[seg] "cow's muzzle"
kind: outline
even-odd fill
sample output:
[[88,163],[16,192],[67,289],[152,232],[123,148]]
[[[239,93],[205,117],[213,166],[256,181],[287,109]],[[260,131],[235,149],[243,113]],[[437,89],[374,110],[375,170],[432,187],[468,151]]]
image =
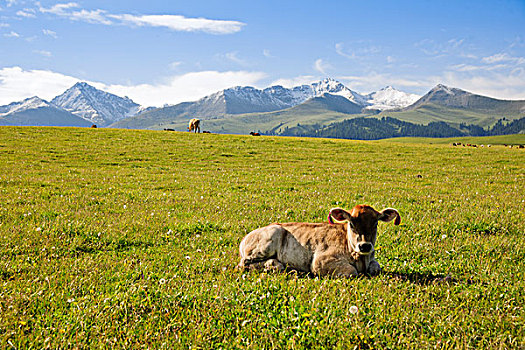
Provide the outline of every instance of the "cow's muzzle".
[[367,255],[371,254],[374,250],[374,248],[373,244],[368,242],[363,242],[365,243],[358,243],[356,247],[356,251],[360,254],[363,255]]

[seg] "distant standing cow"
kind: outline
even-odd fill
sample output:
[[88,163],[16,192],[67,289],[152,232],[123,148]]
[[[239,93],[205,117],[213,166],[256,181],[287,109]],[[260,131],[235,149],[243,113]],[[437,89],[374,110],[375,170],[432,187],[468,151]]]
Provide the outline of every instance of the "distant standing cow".
[[198,132],[200,133],[200,120],[196,118],[194,118],[190,120],[188,130],[189,132],[194,131],[195,133]]

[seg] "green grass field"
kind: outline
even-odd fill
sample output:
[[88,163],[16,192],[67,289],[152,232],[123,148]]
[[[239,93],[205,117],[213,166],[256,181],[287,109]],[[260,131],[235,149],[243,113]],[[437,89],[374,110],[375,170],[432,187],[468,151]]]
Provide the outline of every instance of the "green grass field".
[[[460,148],[445,144],[258,137],[131,130],[21,127],[0,127],[0,347],[5,349],[76,348],[247,348],[311,348],[370,349],[455,348],[516,349],[525,347],[525,150],[500,146],[488,148]],[[362,202],[378,208],[397,207],[403,219],[400,226],[381,222],[376,255],[385,273],[373,278],[333,279],[237,270],[239,241],[252,229],[274,222],[301,221],[324,222],[330,207],[349,208]]]
[[516,134],[512,135],[487,136],[481,137],[468,137],[434,138],[399,137],[399,138],[384,139],[377,142],[390,142],[409,143],[416,144],[420,143],[433,144],[447,144],[452,145],[452,143],[459,142],[463,144],[475,144],[479,146],[498,145],[506,145],[511,146],[525,145],[525,134]]

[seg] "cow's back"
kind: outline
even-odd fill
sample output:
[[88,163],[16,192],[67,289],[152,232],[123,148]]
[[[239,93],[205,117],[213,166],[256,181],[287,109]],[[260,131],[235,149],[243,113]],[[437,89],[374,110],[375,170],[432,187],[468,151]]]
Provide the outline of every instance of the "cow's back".
[[300,244],[308,250],[315,253],[334,249],[341,252],[348,251],[347,242],[347,236],[345,224],[313,223],[285,223],[280,225],[293,235]]

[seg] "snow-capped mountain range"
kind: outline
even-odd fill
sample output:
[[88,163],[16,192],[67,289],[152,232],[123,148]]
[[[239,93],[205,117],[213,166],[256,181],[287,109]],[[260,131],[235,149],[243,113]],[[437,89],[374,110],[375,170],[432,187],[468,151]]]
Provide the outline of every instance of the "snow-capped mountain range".
[[[390,87],[366,95],[355,92],[336,80],[328,78],[311,84],[287,88],[280,86],[272,86],[261,90],[253,87],[235,87],[223,90],[200,99],[194,102],[186,102],[178,105],[191,105],[191,113],[196,113],[203,117],[214,116],[218,114],[241,114],[246,113],[269,112],[293,107],[303,103],[308,100],[328,94],[343,97],[352,103],[362,108],[382,110],[405,107],[415,102],[420,96],[403,92]],[[7,121],[8,116],[23,111],[44,107],[61,109],[94,124],[101,126],[106,126],[149,110],[154,108],[146,108],[136,103],[127,97],[121,97],[98,89],[84,82],[79,82],[49,102],[41,99],[36,96],[25,100],[0,107],[0,116]]]
[[205,104],[216,105],[225,101],[230,102],[225,113],[235,114],[273,111],[293,107],[302,103],[312,98],[323,96],[325,94],[340,96],[361,107],[369,109],[386,110],[396,108],[405,107],[413,103],[418,100],[420,96],[404,92],[397,90],[390,86],[378,91],[365,95],[361,94],[350,89],[343,84],[333,79],[328,78],[321,81],[306,85],[297,86],[289,89],[281,86],[273,86],[262,90],[251,87],[237,87],[226,89],[198,100],[196,103],[201,105]]

